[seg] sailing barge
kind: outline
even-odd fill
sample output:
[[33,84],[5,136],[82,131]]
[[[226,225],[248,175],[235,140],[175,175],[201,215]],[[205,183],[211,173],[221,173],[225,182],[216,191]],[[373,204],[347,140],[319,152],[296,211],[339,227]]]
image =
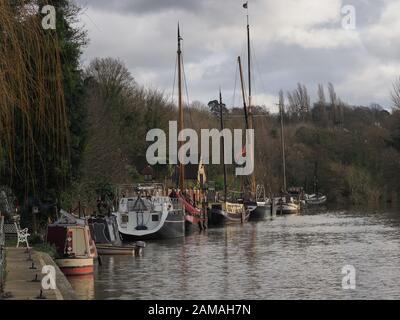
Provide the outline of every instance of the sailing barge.
[[[187,199],[183,193],[185,189],[185,166],[180,160],[179,166],[179,170],[178,175],[179,183],[178,181],[179,190],[172,197],[179,200],[183,205],[185,216],[185,230],[189,233],[195,231],[200,231],[206,228],[206,224],[201,209],[196,207],[189,199]],[[183,71],[183,61],[182,56],[181,41],[184,39],[181,37],[179,23],[178,25],[178,48],[177,52],[178,66],[178,106],[179,116],[178,120],[179,126],[179,132],[183,132],[181,131],[184,130],[184,108],[183,104],[182,85],[183,79],[182,75]],[[179,141],[179,149],[182,147],[183,143],[182,141]]]

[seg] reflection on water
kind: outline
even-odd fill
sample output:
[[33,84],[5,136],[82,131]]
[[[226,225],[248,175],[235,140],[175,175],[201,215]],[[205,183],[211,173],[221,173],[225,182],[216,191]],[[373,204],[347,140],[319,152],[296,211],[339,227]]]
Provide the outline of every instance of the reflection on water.
[[[219,229],[210,229],[206,233],[193,235],[179,240],[156,242],[148,242],[142,257],[120,256],[103,257],[103,266],[97,268],[93,279],[80,280],[72,283],[79,296],[84,299],[284,299],[317,299],[321,298],[344,299],[354,299],[400,298],[400,214],[377,214],[332,212],[321,214],[279,217],[273,221],[240,225]],[[342,289],[342,267],[349,264],[356,268],[357,289],[352,291]]]
[[94,275],[84,275],[82,276],[70,276],[69,275],[68,280],[71,284],[76,294],[80,299],[85,300],[91,300],[95,299],[94,280]]

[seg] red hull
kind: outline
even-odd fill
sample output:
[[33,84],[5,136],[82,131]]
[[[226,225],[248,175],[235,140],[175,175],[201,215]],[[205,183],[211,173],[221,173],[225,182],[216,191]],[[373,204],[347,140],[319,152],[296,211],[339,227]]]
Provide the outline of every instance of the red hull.
[[86,275],[93,274],[94,270],[94,267],[92,266],[84,266],[82,267],[62,267],[60,268],[63,273],[68,276],[79,275]]

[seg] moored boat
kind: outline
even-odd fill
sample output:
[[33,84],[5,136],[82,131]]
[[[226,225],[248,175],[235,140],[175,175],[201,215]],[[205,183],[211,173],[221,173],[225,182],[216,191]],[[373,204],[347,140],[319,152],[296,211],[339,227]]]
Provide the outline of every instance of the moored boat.
[[326,203],[327,201],[327,196],[324,195],[320,193],[316,193],[318,194],[312,194],[310,195],[306,194],[305,197],[305,201],[307,205],[321,205]]
[[[183,206],[185,225],[185,232],[190,233],[194,231],[200,231],[206,228],[204,219],[202,217],[202,211],[193,204],[189,198],[185,196],[184,192],[185,188],[185,164],[179,161],[179,169],[177,175],[177,182],[179,191],[174,191],[169,197],[174,201],[178,201]],[[181,36],[179,24],[178,23],[177,46],[177,54],[178,96],[178,116],[179,132],[181,132],[185,129],[184,122],[184,115],[183,90],[182,86],[183,82],[183,64],[181,43],[183,39]],[[179,141],[179,148],[183,147],[183,141]],[[205,183],[200,179],[200,184]]]
[[177,199],[172,199],[166,196],[162,196],[163,190],[162,185],[153,183],[149,184],[141,184],[134,188],[134,195],[129,197],[124,196],[120,199],[118,209],[116,213],[117,219],[118,229],[123,241],[131,241],[176,238],[185,236],[185,214],[181,202]]
[[135,244],[131,245],[127,245],[123,244],[119,245],[113,244],[97,244],[96,246],[99,253],[99,254],[104,255],[141,255],[141,250],[145,247],[145,243],[141,241],[137,241],[139,242],[135,242]]
[[249,201],[245,202],[245,206],[248,211],[249,209],[249,221],[261,221],[273,218],[276,214],[276,206],[274,206],[274,202],[269,199],[267,199],[265,193],[265,189],[263,185],[257,185],[256,194],[256,201]]
[[67,276],[84,275],[92,274],[94,271],[94,267],[93,258],[86,258],[74,257],[74,258],[67,259],[69,258],[56,259],[56,262],[61,271]]
[[209,205],[208,212],[208,226],[212,227],[223,226],[227,224],[236,223],[242,223],[248,221],[249,215],[249,211],[245,209],[245,207],[243,204],[226,202],[222,202],[220,203],[213,203]]
[[246,207],[249,211],[249,221],[261,221],[273,218],[276,214],[276,204],[275,207],[273,203],[271,200],[267,199],[266,201],[246,202]]
[[90,217],[88,220],[88,224],[96,244],[96,247],[99,255],[140,255],[142,250],[145,246],[145,243],[140,241],[132,244],[123,244],[121,237],[118,230],[117,218],[113,215],[109,216],[104,216]]
[[305,197],[305,203],[308,205],[322,205],[326,203],[327,201],[327,196],[319,192],[318,183],[319,179],[318,178],[318,162],[315,163],[314,183],[314,190],[313,194],[306,194]]
[[276,205],[276,213],[281,215],[296,214],[300,212],[300,204],[295,201],[293,197],[288,196],[284,196],[275,199]]
[[180,198],[182,202],[183,206],[185,210],[185,229],[188,233],[196,231],[200,231],[206,229],[206,224],[205,220],[202,216],[202,214],[201,209],[200,209],[189,203],[186,199],[182,198]]
[[279,96],[279,107],[281,127],[281,141],[282,163],[282,175],[283,181],[282,188],[282,192],[280,197],[273,199],[277,206],[276,210],[277,214],[285,215],[290,214],[296,214],[300,212],[301,208],[302,202],[301,198],[304,193],[303,188],[287,188],[286,165],[285,145],[284,128],[284,98],[283,91],[280,91]]
[[48,225],[46,239],[47,243],[54,245],[56,249],[58,257],[55,261],[65,275],[84,275],[93,273],[94,269],[94,259],[97,258],[97,251],[88,226],[85,221],[74,216],[64,211],[61,211],[62,215],[55,223]]

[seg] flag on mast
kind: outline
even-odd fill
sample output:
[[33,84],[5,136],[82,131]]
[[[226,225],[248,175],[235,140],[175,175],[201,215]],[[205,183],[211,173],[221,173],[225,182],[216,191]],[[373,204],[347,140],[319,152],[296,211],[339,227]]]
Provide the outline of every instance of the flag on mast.
[[246,9],[248,9],[248,2],[247,2],[243,4],[243,8]]

